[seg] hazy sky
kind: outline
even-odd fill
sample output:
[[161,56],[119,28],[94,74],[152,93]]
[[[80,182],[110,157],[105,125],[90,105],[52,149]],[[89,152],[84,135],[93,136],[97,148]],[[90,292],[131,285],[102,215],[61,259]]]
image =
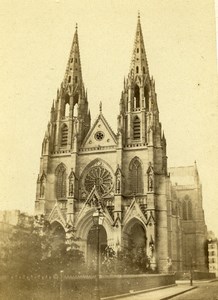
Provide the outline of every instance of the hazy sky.
[[140,10],[142,27],[150,72],[155,79],[161,120],[167,141],[168,158],[169,166],[192,165],[196,159],[203,188],[203,202],[208,228],[218,233],[218,106],[216,85],[217,81],[216,65],[215,16],[213,1],[207,0],[112,0],[77,1],[73,0],[0,0],[0,83],[1,87],[0,134],[0,158],[1,162],[0,175],[1,188],[0,193],[0,209],[11,209],[16,208],[26,211],[33,212],[41,146],[50,113],[51,104],[63,78],[75,28],[75,23],[78,22],[79,39],[83,78],[86,85],[93,122],[97,116],[99,101],[103,102],[103,114],[116,132],[116,119],[118,112],[120,95],[123,87],[123,79],[128,73],[136,27],[138,10]]

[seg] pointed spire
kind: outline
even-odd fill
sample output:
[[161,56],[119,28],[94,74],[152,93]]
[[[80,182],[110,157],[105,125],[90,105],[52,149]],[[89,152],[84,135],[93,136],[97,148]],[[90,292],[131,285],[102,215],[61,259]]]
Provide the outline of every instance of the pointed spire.
[[141,75],[145,74],[149,75],[149,71],[146,54],[144,44],[142,31],[141,26],[140,18],[140,14],[138,11],[138,19],[136,31],[135,39],[132,57],[130,68],[130,72],[135,75],[137,74]]
[[81,68],[80,53],[79,49],[78,30],[78,26],[76,22],[76,26],[72,44],[70,53],[68,61],[64,78],[64,86],[78,84],[82,85],[82,73]]
[[102,112],[102,102],[100,100],[99,107],[100,115]]

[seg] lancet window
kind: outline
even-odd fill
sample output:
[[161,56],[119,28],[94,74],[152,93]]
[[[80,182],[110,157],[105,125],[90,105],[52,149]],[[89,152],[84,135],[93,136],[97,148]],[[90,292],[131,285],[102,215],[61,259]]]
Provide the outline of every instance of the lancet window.
[[67,145],[68,135],[68,128],[66,124],[64,124],[61,130],[61,146],[63,147]]
[[66,169],[64,165],[62,164],[61,164],[57,167],[56,172],[56,195],[57,199],[61,199],[66,198],[66,180],[67,176],[66,173]]
[[142,166],[140,160],[137,158],[135,158],[131,161],[130,166],[130,177],[131,189],[132,193],[136,194],[139,193],[143,193],[143,177]]
[[133,124],[133,139],[136,140],[140,139],[141,134],[140,133],[140,128],[141,130],[140,126],[141,128],[140,123],[141,123],[139,118],[137,115],[134,119]]

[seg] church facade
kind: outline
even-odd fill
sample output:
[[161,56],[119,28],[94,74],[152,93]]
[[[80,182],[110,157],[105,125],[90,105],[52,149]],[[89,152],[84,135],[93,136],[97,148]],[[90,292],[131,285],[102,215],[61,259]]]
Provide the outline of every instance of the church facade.
[[105,218],[100,230],[100,242],[102,251],[107,245],[117,251],[133,244],[137,247],[145,248],[152,267],[160,272],[166,272],[170,270],[184,270],[189,268],[190,259],[195,260],[196,269],[201,270],[205,269],[205,261],[204,244],[206,237],[206,228],[202,204],[201,186],[196,166],[168,169],[167,162],[166,140],[159,119],[159,113],[154,79],[150,76],[141,27],[140,18],[138,18],[136,33],[129,73],[124,82],[119,104],[120,110],[117,120],[117,132],[114,133],[102,112],[102,105],[100,104],[98,116],[92,126],[88,102],[87,93],[83,82],[80,58],[78,34],[77,27],[75,32],[64,78],[51,109],[50,119],[43,141],[35,204],[35,215],[43,214],[51,223],[66,232],[71,227],[79,239],[80,246],[88,260],[91,255],[93,247],[92,230],[93,222],[92,217],[94,212],[100,208]]

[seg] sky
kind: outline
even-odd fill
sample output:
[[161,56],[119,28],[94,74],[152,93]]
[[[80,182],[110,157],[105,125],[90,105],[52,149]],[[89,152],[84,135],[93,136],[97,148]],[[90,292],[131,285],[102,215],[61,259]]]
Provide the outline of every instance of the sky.
[[168,162],[169,166],[193,165],[196,160],[201,180],[203,192],[203,203],[208,230],[212,230],[218,235],[218,125],[217,77],[216,54],[215,18],[214,2],[209,0],[95,0],[91,1],[59,0],[0,0],[0,75],[1,97],[0,124],[0,180],[1,184],[0,197],[0,209],[18,209],[33,213],[37,178],[41,151],[41,145],[49,118],[51,105],[63,78],[75,29],[75,24],[78,23],[79,40],[83,79],[87,89],[92,121],[98,116],[99,102],[102,101],[104,115],[116,133],[116,120],[118,113],[120,96],[123,86],[123,78],[128,74],[135,35],[138,11],[140,11],[142,28],[150,73],[155,79],[161,121],[167,141]]

